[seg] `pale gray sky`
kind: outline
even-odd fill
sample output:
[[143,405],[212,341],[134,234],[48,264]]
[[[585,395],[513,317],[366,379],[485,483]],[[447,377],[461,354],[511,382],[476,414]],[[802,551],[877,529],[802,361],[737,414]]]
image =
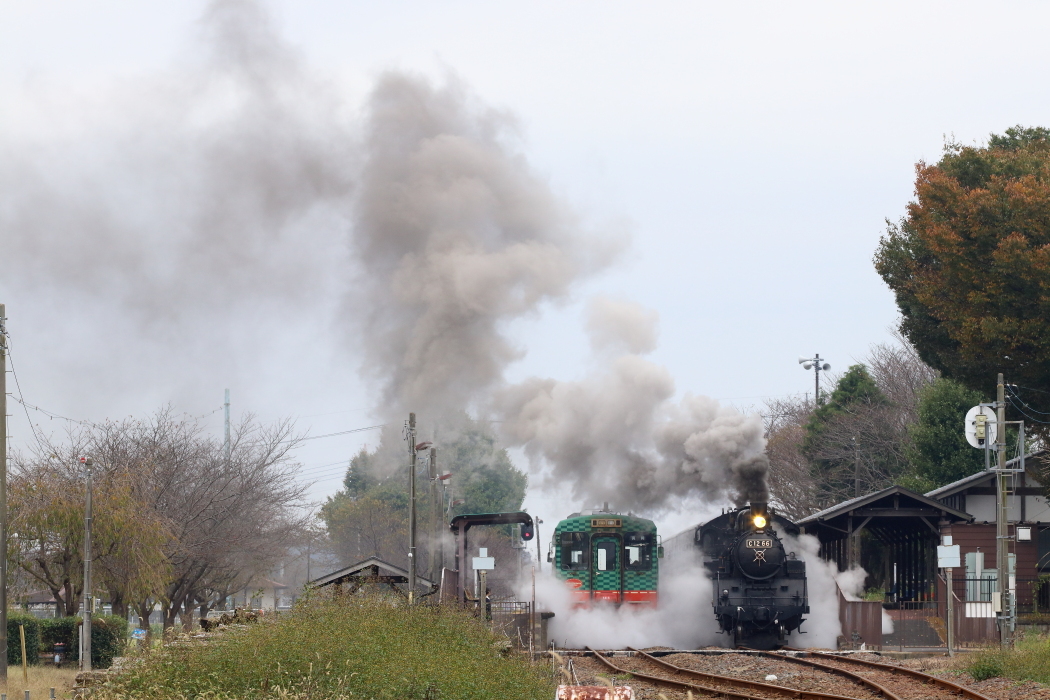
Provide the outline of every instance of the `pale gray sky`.
[[[529,353],[508,375],[579,378],[591,360],[581,318],[585,300],[595,292],[637,301],[660,313],[657,361],[669,368],[680,393],[705,394],[742,407],[760,406],[764,397],[812,391],[812,376],[797,365],[796,356],[818,351],[840,371],[887,337],[897,314],[891,297],[870,263],[886,218],[897,219],[911,196],[915,161],[938,158],[946,135],[971,143],[1015,124],[1046,125],[1050,98],[1044,81],[1050,58],[1044,34],[1050,12],[1046,3],[784,3],[608,2],[352,2],[268,0],[279,33],[295,50],[352,134],[362,100],[378,74],[390,68],[420,72],[440,81],[454,74],[484,102],[517,117],[525,156],[591,229],[631,231],[630,251],[614,268],[582,284],[571,303],[515,325],[514,336]],[[333,305],[320,289],[286,307],[253,306],[215,294],[215,313],[169,334],[116,316],[106,297],[26,284],[3,250],[13,231],[0,229],[0,301],[6,302],[21,388],[28,401],[64,415],[92,420],[147,412],[167,400],[197,416],[218,407],[225,386],[232,388],[235,411],[253,410],[266,419],[290,415],[314,435],[371,425],[375,399],[357,382],[353,360],[342,354],[314,309]],[[136,1],[0,1],[0,155],[32,159],[34,152],[74,142],[71,159],[108,158],[91,150],[97,135],[125,129],[124,114],[148,112],[152,88],[200,61],[197,33],[206,2],[146,3]],[[347,456],[375,433],[312,440],[299,453],[320,499],[336,489]],[[549,524],[579,505],[535,493],[528,502]],[[14,447],[28,444],[26,415],[12,403]],[[164,213],[130,199],[143,221]],[[698,518],[686,514],[668,521],[669,530]],[[48,430],[61,424],[30,414]],[[220,413],[206,419],[220,430]]]

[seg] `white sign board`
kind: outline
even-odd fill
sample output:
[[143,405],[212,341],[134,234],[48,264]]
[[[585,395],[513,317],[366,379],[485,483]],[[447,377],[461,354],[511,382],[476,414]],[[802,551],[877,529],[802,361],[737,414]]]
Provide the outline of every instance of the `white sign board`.
[[494,570],[494,557],[472,557],[472,566],[473,570]]
[[948,546],[940,545],[937,547],[938,565],[939,568],[958,568],[961,566],[960,559],[960,545],[950,545]]
[[[965,436],[968,443],[975,448],[984,449],[987,443],[990,449],[997,437],[996,422],[996,413],[994,409],[984,406],[975,406],[968,411],[965,418]],[[980,436],[982,424],[984,436]]]

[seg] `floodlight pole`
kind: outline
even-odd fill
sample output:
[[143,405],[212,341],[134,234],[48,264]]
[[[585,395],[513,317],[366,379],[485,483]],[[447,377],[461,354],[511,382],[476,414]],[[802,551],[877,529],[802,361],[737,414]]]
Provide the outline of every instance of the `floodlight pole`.
[[[819,377],[822,369],[831,369],[829,364],[826,368],[822,367],[822,363],[826,364],[817,352],[813,358],[809,358],[799,357],[799,364],[811,363],[815,373],[815,398],[814,409],[820,406],[820,382]],[[803,367],[808,370],[810,367]]]
[[90,457],[80,458],[85,468],[86,488],[85,532],[84,555],[83,624],[83,639],[81,649],[81,670],[87,672],[92,671],[91,654],[92,609],[93,603],[91,576],[92,560],[92,549],[91,545],[92,531],[92,470],[93,462]]

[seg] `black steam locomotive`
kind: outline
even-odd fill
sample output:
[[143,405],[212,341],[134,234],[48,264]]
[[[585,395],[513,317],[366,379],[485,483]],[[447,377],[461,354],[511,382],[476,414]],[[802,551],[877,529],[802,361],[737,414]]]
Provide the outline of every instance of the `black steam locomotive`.
[[777,648],[786,644],[788,634],[800,627],[809,611],[805,561],[797,558],[796,553],[787,551],[778,533],[798,537],[800,528],[791,521],[778,515],[761,502],[753,502],[749,506],[732,510],[696,527],[693,540],[700,551],[701,561],[713,583],[713,606],[721,631],[732,634],[733,645],[761,649]]

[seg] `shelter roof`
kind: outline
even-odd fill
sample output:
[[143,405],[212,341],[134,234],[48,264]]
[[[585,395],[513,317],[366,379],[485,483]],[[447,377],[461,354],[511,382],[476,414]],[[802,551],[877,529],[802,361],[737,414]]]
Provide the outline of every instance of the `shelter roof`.
[[[952,508],[937,500],[900,486],[893,486],[882,490],[842,502],[798,521],[799,526],[807,528],[824,525],[851,516],[863,518],[924,518],[931,517],[946,518],[952,521],[972,521],[973,517],[965,512]],[[840,527],[830,526],[835,530],[846,531]],[[926,525],[933,526],[928,520]]]
[[[342,583],[353,580],[361,580],[373,578],[377,578],[389,583],[407,583],[409,572],[377,557],[371,557],[362,561],[343,568],[308,582],[311,587],[322,587],[333,584]],[[428,579],[417,574],[416,579],[417,586],[430,588],[435,585]]]

